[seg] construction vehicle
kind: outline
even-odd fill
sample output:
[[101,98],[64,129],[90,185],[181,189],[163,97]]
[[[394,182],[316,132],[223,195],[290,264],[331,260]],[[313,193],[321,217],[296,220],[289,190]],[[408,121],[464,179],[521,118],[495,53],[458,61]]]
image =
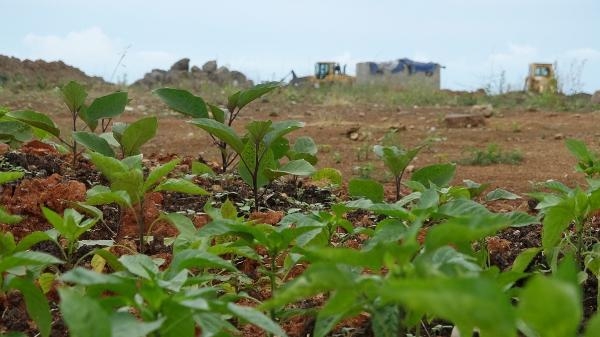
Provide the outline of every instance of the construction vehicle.
[[531,63],[529,66],[529,73],[525,81],[525,90],[528,92],[537,93],[552,92],[556,92],[557,88],[557,81],[555,75],[554,68],[552,64],[542,63]]
[[341,67],[339,63],[333,62],[317,62],[315,65],[315,71],[313,76],[298,77],[293,70],[291,71],[292,77],[290,84],[295,86],[304,85],[312,85],[316,87],[328,84],[350,84],[354,83],[355,79],[354,77],[346,74],[346,66]]

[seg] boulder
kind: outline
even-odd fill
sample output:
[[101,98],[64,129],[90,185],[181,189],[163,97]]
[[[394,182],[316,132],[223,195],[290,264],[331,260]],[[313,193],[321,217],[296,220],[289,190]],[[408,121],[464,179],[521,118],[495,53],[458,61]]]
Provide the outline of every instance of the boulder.
[[591,102],[594,104],[600,104],[600,90],[596,91],[595,91],[591,98]]
[[448,114],[444,119],[445,125],[449,128],[468,128],[480,126],[485,126],[485,118],[483,115],[461,114]]
[[193,74],[198,73],[203,71],[199,68],[200,67],[194,65],[194,66],[191,67],[191,73]]
[[188,58],[183,58],[176,62],[172,65],[169,71],[181,71],[188,72],[189,70],[189,65],[190,59]]
[[211,60],[207,62],[202,66],[202,70],[207,73],[213,73],[217,71],[217,61],[215,60]]

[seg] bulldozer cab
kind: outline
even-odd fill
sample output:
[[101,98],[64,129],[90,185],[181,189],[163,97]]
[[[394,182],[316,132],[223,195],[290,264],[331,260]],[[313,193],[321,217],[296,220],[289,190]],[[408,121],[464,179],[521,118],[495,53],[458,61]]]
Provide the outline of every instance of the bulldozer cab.
[[343,74],[340,66],[339,63],[331,62],[317,62],[315,65],[315,78],[319,80],[321,80],[327,78],[328,76],[332,76],[339,75]]
[[552,64],[542,63],[533,63],[529,65],[529,73],[526,79],[525,86],[526,91],[531,92],[537,93],[550,92],[555,92],[557,87],[557,82],[555,77],[554,68]]

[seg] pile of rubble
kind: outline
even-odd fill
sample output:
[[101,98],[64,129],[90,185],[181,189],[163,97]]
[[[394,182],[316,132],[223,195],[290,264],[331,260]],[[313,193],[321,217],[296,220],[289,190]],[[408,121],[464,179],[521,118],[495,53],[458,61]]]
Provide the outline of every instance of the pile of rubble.
[[69,80],[74,80],[86,85],[101,84],[107,83],[102,78],[89,76],[77,68],[67,65],[61,61],[48,62],[41,60],[20,60],[19,58],[0,55],[0,87],[5,86],[9,86],[16,89],[49,89],[66,84]]
[[154,69],[150,72],[145,74],[143,78],[133,83],[132,86],[136,86],[151,89],[167,85],[172,85],[198,87],[204,83],[213,83],[219,85],[231,85],[237,87],[248,87],[253,85],[253,82],[247,78],[244,74],[238,71],[230,70],[225,66],[218,67],[216,59],[206,62],[201,68],[193,65],[190,69],[190,58],[185,58],[174,63],[168,71],[159,69]]

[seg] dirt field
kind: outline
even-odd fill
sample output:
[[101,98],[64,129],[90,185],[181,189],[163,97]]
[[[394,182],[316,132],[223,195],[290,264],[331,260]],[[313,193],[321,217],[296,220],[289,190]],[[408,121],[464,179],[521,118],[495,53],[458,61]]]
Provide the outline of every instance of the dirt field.
[[[491,188],[500,187],[521,193],[532,191],[534,182],[556,179],[571,185],[582,180],[582,175],[574,171],[575,159],[567,152],[563,139],[576,138],[583,140],[594,150],[600,143],[600,130],[597,125],[600,120],[600,111],[585,113],[543,111],[529,111],[519,107],[513,110],[494,110],[493,116],[485,119],[486,125],[469,128],[447,128],[443,120],[447,114],[468,112],[469,108],[441,107],[414,107],[407,109],[376,104],[350,104],[344,101],[319,104],[282,101],[276,97],[251,104],[241,113],[235,125],[240,131],[246,123],[255,119],[287,120],[292,119],[306,122],[306,127],[293,133],[291,138],[306,135],[311,136],[320,147],[318,167],[332,167],[341,170],[346,182],[361,171],[384,182],[390,180],[383,170],[382,164],[372,151],[372,146],[379,143],[389,129],[397,129],[397,138],[404,147],[414,146],[428,138],[438,139],[419,154],[413,164],[417,168],[427,164],[443,162],[458,162],[469,155],[473,149],[484,149],[490,144],[495,144],[505,151],[518,151],[524,159],[517,165],[501,164],[486,166],[458,164],[455,184],[467,179],[482,183],[490,183]],[[159,128],[157,137],[142,149],[146,154],[159,153],[174,153],[182,155],[200,155],[207,160],[217,160],[217,156],[207,134],[200,129],[186,123],[186,117],[170,112],[157,98],[146,92],[132,92],[129,96],[131,100],[128,110],[124,115],[124,120],[133,120],[143,115],[159,115]],[[70,119],[55,92],[48,91],[14,94],[6,92],[0,93],[0,104],[11,109],[31,109],[51,114],[56,123],[65,128],[70,124]],[[347,136],[348,131],[357,128],[358,140],[352,140]]]

